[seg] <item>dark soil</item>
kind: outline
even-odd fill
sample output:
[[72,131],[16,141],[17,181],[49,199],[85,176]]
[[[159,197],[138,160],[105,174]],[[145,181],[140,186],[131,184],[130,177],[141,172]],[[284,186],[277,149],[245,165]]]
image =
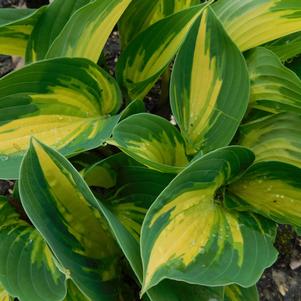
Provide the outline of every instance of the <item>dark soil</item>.
[[[270,268],[266,270],[258,284],[258,288],[260,293],[260,301],[301,301],[301,240],[291,228],[287,226],[280,226],[275,244],[280,254],[276,263]],[[118,32],[115,28],[105,48],[104,53],[99,62],[100,65],[108,70],[113,76],[115,72],[115,67],[120,51]],[[146,109],[151,112],[169,117],[170,108],[166,104],[162,106],[162,98],[160,101],[161,91],[161,81],[159,81],[145,99]],[[0,55],[0,76],[7,74],[15,68],[14,62],[10,56]],[[14,183],[11,181],[4,181],[0,180],[0,195],[6,195],[11,197]],[[7,7],[23,5],[25,1],[19,0],[0,0],[0,7]],[[48,1],[40,0],[27,0],[27,5],[31,7],[38,7],[48,3]]]

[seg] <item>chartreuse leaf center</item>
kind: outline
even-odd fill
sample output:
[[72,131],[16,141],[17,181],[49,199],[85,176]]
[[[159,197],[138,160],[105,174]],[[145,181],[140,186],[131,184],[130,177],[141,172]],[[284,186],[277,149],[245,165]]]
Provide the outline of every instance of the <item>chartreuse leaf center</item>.
[[[227,193],[224,186],[235,177],[241,174],[254,160],[253,154],[246,149],[238,147],[228,147],[210,153],[190,165],[174,179],[158,197],[146,215],[142,230],[141,245],[144,273],[143,293],[166,278],[202,285],[216,286],[237,283],[244,286],[251,286],[256,282],[264,268],[272,264],[276,256],[276,252],[272,244],[275,232],[275,228],[273,224],[252,214],[230,211],[222,205]],[[256,253],[250,254],[254,248],[256,244]],[[252,262],[252,270],[249,269]]]
[[23,220],[21,218],[6,198],[0,198],[0,237],[1,241],[0,250],[0,284],[0,300],[13,300],[9,296],[18,298],[23,301],[30,301],[34,300],[47,301],[60,301],[64,298],[66,291],[65,275],[58,269],[56,261],[51,251],[39,232],[31,225]]
[[19,169],[22,158],[29,144],[29,136],[34,136],[59,150],[65,155],[69,156],[79,152],[99,146],[111,135],[111,131],[121,116],[111,116],[118,112],[121,104],[121,94],[117,84],[113,78],[95,64],[85,59],[58,58],[50,60],[41,61],[27,66],[22,69],[8,75],[0,80],[0,87],[1,91],[0,102],[0,154],[2,159],[0,163],[1,169],[0,178],[18,178]]
[[225,30],[211,8],[209,6],[198,18],[193,25],[184,42],[176,58],[171,78],[170,93],[170,101],[173,114],[185,140],[187,154],[194,155],[201,150],[204,153],[228,145],[232,139],[247,109],[249,98],[249,78],[244,58],[237,47],[228,36]]
[[299,167],[282,162],[272,161],[264,161],[253,165],[241,179],[231,184],[229,188],[232,195],[227,202],[227,206],[237,208],[240,210],[249,210],[260,214],[282,224],[290,224],[300,228],[301,224],[301,185],[300,181],[301,177],[301,171]]
[[[121,257],[121,253],[105,218],[99,208],[98,203],[80,176],[73,168],[67,160],[53,150],[34,140],[23,162],[21,171],[20,192],[23,206],[35,226],[41,233],[68,274],[78,287],[92,300],[99,300],[100,296],[104,300],[118,300],[117,272],[119,268],[118,264]],[[30,187],[35,187],[33,192]]]
[[124,152],[142,164],[162,172],[175,173],[179,171],[188,164],[188,159],[185,152],[185,146],[183,138],[175,127],[169,122],[161,117],[152,114],[144,113],[131,116],[118,124],[114,129],[112,140],[109,142],[120,148]]

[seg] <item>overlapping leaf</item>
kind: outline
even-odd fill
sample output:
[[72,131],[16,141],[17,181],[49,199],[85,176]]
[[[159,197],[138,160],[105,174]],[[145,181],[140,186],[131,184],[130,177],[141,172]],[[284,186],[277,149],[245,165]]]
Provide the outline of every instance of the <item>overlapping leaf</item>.
[[276,39],[301,30],[301,3],[297,0],[230,0],[219,0],[213,5],[214,9],[230,36],[240,49],[242,51],[250,49]]
[[[142,265],[140,257],[140,248],[139,243],[140,229],[147,210],[154,200],[170,181],[172,176],[162,174],[146,168],[123,154],[117,154],[96,164],[84,172],[85,178],[90,185],[105,188],[113,188],[113,193],[112,197],[104,196],[102,198],[110,211],[103,207],[109,222],[122,250],[123,250],[140,283],[142,284]],[[218,301],[223,301],[223,288],[209,288],[171,281],[165,281],[147,292],[149,298],[153,301],[185,301],[188,295],[191,301],[208,301],[208,298],[214,298]]]
[[169,183],[173,177],[172,175],[163,174],[147,168],[122,153],[114,155],[95,164],[89,168],[84,173],[84,177],[89,186],[93,186],[106,189],[110,188],[112,192],[100,196],[100,199],[104,199],[107,205],[117,218],[133,236],[139,241],[141,226],[145,215],[148,209],[159,194]]
[[89,3],[92,0],[54,0],[47,8],[42,16],[35,25],[34,29],[30,37],[28,46],[26,52],[26,61],[29,62],[43,59],[48,51],[51,45],[60,33],[74,12],[83,6]]
[[70,279],[68,282],[68,287],[67,294],[64,300],[65,301],[90,301],[90,299],[83,294]]
[[112,143],[119,147],[124,152],[142,164],[154,169],[164,172],[179,172],[188,162],[185,152],[185,147],[183,139],[180,134],[174,126],[166,120],[161,117],[154,115],[145,113],[141,113],[130,117],[118,124],[114,129]]
[[283,37],[274,41],[271,42],[265,45],[265,47],[274,52],[279,57],[281,61],[288,61],[288,60],[293,58],[298,55],[301,54],[301,31]]
[[137,99],[141,99],[145,96],[167,67],[175,55],[197,17],[201,14],[203,10],[208,4],[202,4],[180,11],[157,22],[138,35],[130,44],[122,54],[117,65],[117,77],[119,82],[123,85],[130,100]]
[[247,109],[249,97],[249,79],[246,64],[240,52],[228,36],[212,11],[208,7],[192,27],[176,59],[172,74],[171,87],[171,104],[173,113],[185,139],[188,153],[193,154],[200,150],[205,153],[220,147],[228,145],[232,139]]
[[121,254],[119,249],[111,233],[106,220],[99,209],[98,203],[80,176],[67,160],[56,152],[34,140],[23,162],[21,170],[20,191],[23,206],[35,226],[43,236],[70,277],[91,300],[117,300],[118,294],[118,286],[116,282],[118,266]]
[[259,47],[248,54],[247,60],[251,82],[251,90],[250,107],[273,113],[277,113],[285,111],[289,111],[299,113],[301,113],[301,81],[294,72],[284,66],[281,62],[277,55],[269,50],[262,47]]
[[269,161],[265,162],[260,162],[252,166],[244,176],[230,186],[230,190],[233,195],[227,206],[236,207],[241,210],[247,210],[256,212],[282,224],[291,224],[300,228],[301,224],[301,169],[295,166],[280,162]]
[[233,285],[225,287],[224,297],[224,301],[259,301],[259,297],[256,286],[255,286],[248,288],[244,288],[236,285]]
[[72,16],[62,31],[52,44],[47,54],[47,58],[60,57],[82,57],[87,58],[95,62],[97,62],[104,46],[115,25],[131,1],[132,0],[96,0],[76,11]]
[[240,133],[239,144],[249,148],[255,153],[256,158],[256,162],[263,161],[277,161],[289,163],[297,166],[301,168],[301,116],[293,113],[280,113],[271,116],[265,117],[243,125],[240,128]]
[[252,162],[254,158],[253,154],[245,148],[237,147],[228,147],[208,154],[193,163],[177,176],[159,196],[147,213],[142,229],[141,246],[144,271],[144,278],[143,293],[166,278],[185,281],[191,283],[214,286],[236,283],[245,286],[251,286],[258,280],[264,268],[271,265],[277,256],[273,244],[275,229],[272,223],[253,214],[230,211],[223,207],[222,203],[226,192],[224,186],[245,170]]
[[[24,160],[21,172],[22,176],[20,183],[22,202],[26,210],[37,228],[43,235],[72,279],[92,300],[99,300],[100,295],[103,300],[118,300],[109,295],[110,289],[104,296],[102,278],[93,273],[99,265],[93,258],[93,263],[86,257],[87,251],[95,257],[100,254],[105,255],[111,254],[100,267],[102,271],[110,264],[112,259],[116,260],[115,248],[104,236],[102,230],[107,220],[118,242],[140,281],[142,274],[139,244],[133,235],[123,226],[112,212],[105,207],[101,201],[97,201],[79,175],[63,157],[53,150],[36,142],[34,142]],[[208,296],[216,297],[222,294],[221,289],[210,289],[178,283],[168,282],[161,285],[157,288],[152,289],[148,294],[152,301],[185,301],[188,294],[192,301],[206,300]],[[73,284],[69,284],[69,291],[65,301],[74,301],[84,297]],[[109,279],[113,272],[111,269],[101,275]],[[100,225],[95,225],[103,213],[105,218]],[[87,289],[87,284],[93,290]],[[115,284],[115,293],[118,288]],[[91,262],[88,266],[86,261]],[[106,231],[110,230],[105,227]]]
[[121,42],[124,49],[138,34],[146,29],[151,25],[164,18],[174,13],[184,9],[200,3],[200,0],[160,0],[158,1],[148,0],[138,1],[133,1],[129,6],[123,15],[119,23],[119,30],[121,37]]
[[0,280],[5,290],[0,293],[0,300],[10,300],[8,295],[17,297],[22,301],[59,301],[63,299],[66,293],[65,277],[56,266],[52,253],[37,230],[21,219],[19,215],[8,202],[5,198],[0,198],[0,237],[1,241],[0,248]]
[[20,163],[23,155],[28,146],[29,136],[34,136],[57,148],[65,155],[69,155],[101,145],[111,134],[112,129],[119,120],[119,116],[110,116],[118,111],[121,101],[121,95],[115,80],[93,63],[85,59],[76,59],[63,58],[38,62],[8,75],[0,80],[0,163],[1,169],[0,178],[17,178]]
[[45,7],[43,7],[38,10],[24,9],[0,9],[0,53],[21,56],[25,56],[25,53],[27,45],[34,27],[42,14],[45,12]]

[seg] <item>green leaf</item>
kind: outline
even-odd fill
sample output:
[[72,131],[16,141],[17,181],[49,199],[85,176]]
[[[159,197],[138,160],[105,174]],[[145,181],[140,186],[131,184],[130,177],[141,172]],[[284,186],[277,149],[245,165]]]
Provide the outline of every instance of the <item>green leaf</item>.
[[185,152],[184,142],[180,134],[177,130],[171,123],[159,116],[145,113],[142,113],[131,116],[120,123],[114,128],[112,141],[110,142],[120,148],[125,153],[139,162],[151,168],[162,172],[175,173],[181,170],[188,162]]
[[66,0],[62,2],[61,0],[54,0],[47,8],[43,15],[38,21],[35,26],[30,38],[28,46],[26,52],[26,61],[30,62],[44,59],[50,47],[54,41],[60,33],[74,12],[83,6],[92,1],[88,0]]
[[245,288],[235,285],[231,285],[233,286],[229,286],[225,287],[225,292],[224,301],[259,301],[259,297],[258,292],[256,286],[254,286],[249,288]]
[[[19,215],[9,203],[7,199],[0,197],[0,238],[1,242],[0,249],[0,282],[10,296],[18,297],[21,301],[59,301],[63,299],[66,293],[65,277],[58,269],[52,254],[39,232],[25,221],[21,219]],[[0,291],[0,300],[10,300],[7,293]]]
[[265,47],[274,52],[280,59],[283,62],[293,58],[298,55],[301,54],[301,32],[298,32],[291,34],[271,42],[265,45]]
[[0,301],[14,301],[13,297],[10,296],[1,284],[0,285]]
[[200,285],[219,286],[235,283],[245,286],[250,286],[256,283],[264,269],[269,266],[275,261],[277,253],[273,246],[275,231],[274,224],[253,214],[231,211],[225,208],[222,203],[226,193],[225,186],[243,172],[254,161],[254,156],[248,149],[233,146],[217,150],[206,155],[190,165],[173,180],[159,196],[146,215],[142,229],[141,246],[144,274],[143,293],[166,278]]
[[118,62],[116,72],[119,83],[125,88],[127,95],[130,100],[137,99],[141,99],[145,96],[167,67],[172,60],[182,43],[194,22],[208,4],[201,4],[188,9],[183,10],[167,17],[157,22],[138,35],[129,45],[121,55]]
[[27,17],[33,14],[36,10],[32,9],[22,9],[8,8],[4,8],[6,9],[1,8],[0,11],[0,26],[1,26],[18,21],[19,20]]
[[260,47],[248,53],[247,60],[251,82],[251,90],[250,107],[273,113],[277,113],[285,111],[289,111],[299,113],[301,113],[301,81],[294,72],[284,66],[276,54],[265,48]]
[[213,5],[214,9],[229,35],[232,39],[242,51],[250,49],[268,42],[301,30],[301,2],[298,0],[236,0],[219,0]]
[[82,57],[90,59],[96,63],[98,60],[108,38],[120,17],[131,1],[132,0],[96,0],[80,9],[73,14],[69,21],[59,35],[55,40],[49,50],[46,57],[50,58],[57,57]]
[[231,184],[230,188],[229,188],[233,196],[226,206],[238,208],[240,210],[246,210],[256,212],[281,224],[289,224],[301,227],[301,169],[295,166],[280,162],[268,161],[266,162],[260,162],[252,166],[242,178]]
[[24,9],[0,9],[0,53],[21,56],[25,56],[25,53],[27,45],[34,27],[39,19],[44,13],[46,8],[43,7],[38,10]]
[[93,165],[84,172],[84,178],[89,186],[94,186],[107,189],[110,188],[110,194],[102,195],[99,196],[100,200],[104,199],[104,202],[107,206],[133,237],[139,241],[142,222],[148,209],[160,193],[169,183],[172,179],[173,175],[164,174],[147,168],[123,154],[119,153],[103,160]]
[[228,145],[232,139],[247,109],[249,98],[249,80],[247,68],[243,57],[238,49],[228,36],[212,10],[208,7],[193,25],[176,59],[172,74],[171,85],[171,104],[172,110],[187,145],[188,153],[193,154],[201,150],[205,153],[220,147]]
[[172,14],[184,9],[200,3],[200,0],[161,0],[157,1],[149,0],[145,0],[141,1],[133,1],[129,6],[123,15],[119,23],[119,30],[121,38],[122,47],[125,48],[138,34],[146,29],[151,25],[164,18]]
[[[142,266],[140,254],[139,240],[140,230],[146,211],[159,194],[167,185],[171,181],[171,176],[153,171],[142,166],[138,163],[121,153],[110,157],[96,164],[84,172],[84,175],[89,184],[104,188],[114,188],[112,197],[103,197],[105,203],[110,210],[106,210],[108,219],[117,239],[136,275],[142,285]],[[219,288],[208,288],[171,281],[165,281],[148,291],[148,297],[153,301],[185,301],[189,295],[190,301],[207,301],[210,297],[214,298],[218,301],[223,301],[223,289]]]
[[113,128],[121,116],[110,116],[118,111],[121,103],[121,93],[114,79],[95,64],[85,59],[60,58],[38,62],[27,66],[22,69],[8,75],[0,80],[0,168],[0,178],[18,178],[19,167],[23,156],[28,146],[30,136],[34,136],[59,150],[65,155],[69,156],[79,152],[100,146],[111,134]]
[[68,280],[68,287],[67,294],[64,300],[65,301],[90,301],[90,299],[83,294],[71,280]]
[[112,235],[109,227],[97,201],[79,174],[64,157],[52,149],[41,144],[37,140],[33,140],[23,161],[20,173],[20,194],[23,206],[26,212],[35,226],[43,236],[69,276],[81,290],[86,295],[93,301],[103,300],[105,301],[118,300],[118,289],[120,284],[115,280],[118,278],[119,262],[122,255],[118,246]]
[[243,125],[240,127],[239,144],[251,149],[254,153],[256,157],[256,162],[263,161],[279,161],[295,165],[301,168],[301,116],[293,113],[280,113],[272,116],[265,117]]

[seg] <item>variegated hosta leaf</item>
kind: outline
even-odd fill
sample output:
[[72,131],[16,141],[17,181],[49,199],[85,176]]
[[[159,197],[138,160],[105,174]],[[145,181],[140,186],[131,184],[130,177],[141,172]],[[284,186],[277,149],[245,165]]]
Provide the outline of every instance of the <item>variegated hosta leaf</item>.
[[271,42],[265,45],[265,47],[274,52],[279,57],[281,61],[286,61],[300,54],[301,54],[301,31],[283,37],[274,41]]
[[55,147],[65,155],[69,155],[100,146],[111,134],[112,129],[119,120],[119,116],[110,116],[118,111],[121,101],[120,91],[114,79],[96,65],[85,59],[79,59],[62,58],[38,62],[8,75],[0,80],[0,178],[17,178],[20,164],[23,156],[28,146],[30,136],[34,136],[46,143]]
[[74,12],[83,6],[92,1],[90,0],[54,0],[47,8],[43,15],[38,21],[35,26],[31,36],[29,42],[26,52],[26,61],[29,62],[43,59],[48,51],[51,45],[60,33]]
[[236,207],[240,210],[246,210],[255,212],[267,217],[281,224],[289,224],[300,227],[301,225],[301,169],[295,166],[280,162],[269,161],[265,162],[260,162],[252,166],[244,176],[236,182],[232,183],[229,189],[233,195],[229,201],[227,201],[227,206],[232,207]]
[[146,215],[142,229],[141,246],[144,271],[144,278],[143,293],[166,278],[185,281],[191,283],[211,286],[226,285],[235,283],[245,286],[251,286],[258,280],[263,270],[275,261],[277,253],[273,246],[275,231],[274,224],[253,214],[230,211],[222,205],[225,194],[225,186],[247,168],[254,161],[254,156],[248,149],[233,146],[217,150],[206,155],[190,165],[172,181],[156,200]]
[[247,109],[249,98],[249,80],[247,68],[243,57],[238,49],[228,36],[212,10],[208,7],[192,27],[177,57],[172,74],[171,87],[171,104],[173,113],[185,139],[189,153],[193,154],[201,149],[205,153],[220,147],[228,145],[232,139]]
[[84,172],[84,177],[89,186],[95,186],[103,188],[111,188],[111,193],[100,197],[105,199],[105,202],[118,219],[132,235],[139,242],[141,226],[147,211],[153,202],[161,192],[169,183],[173,179],[173,175],[163,174],[145,167],[123,154],[123,152],[108,158],[92,166]]
[[21,169],[20,188],[20,193],[23,206],[34,225],[43,236],[64,268],[75,283],[92,301],[104,300],[105,301],[118,300],[118,282],[115,281],[118,277],[119,263],[121,252],[111,233],[105,217],[100,210],[99,204],[81,177],[68,161],[61,155],[52,149],[41,144],[37,140],[33,140],[28,152],[24,158]]
[[[63,299],[66,293],[65,277],[58,269],[52,254],[45,242],[37,230],[21,219],[19,215],[8,202],[8,200],[1,197],[0,202],[0,281],[5,289],[11,296],[18,297],[20,301],[59,301]],[[0,301],[10,300],[6,292],[0,290]]]
[[67,293],[66,297],[65,297],[64,301],[91,301],[91,299],[90,299],[83,294],[74,283],[70,280],[68,280]]
[[[110,207],[111,212],[107,210],[107,217],[119,243],[131,265],[139,281],[142,283],[142,266],[140,256],[139,238],[140,230],[146,211],[156,197],[165,187],[171,179],[171,176],[161,174],[146,168],[123,154],[117,154],[96,164],[84,172],[85,179],[90,184],[105,188],[114,188],[112,199],[106,198],[106,205]],[[223,290],[220,288],[209,288],[191,285],[184,283],[169,281],[165,281],[148,291],[148,296],[151,301],[185,301],[189,295],[190,301],[207,301],[214,297],[217,301],[223,301]],[[96,178],[99,180],[92,180]]]
[[129,6],[123,15],[119,23],[119,30],[121,38],[122,47],[125,48],[138,34],[146,29],[151,25],[164,18],[174,13],[184,9],[200,3],[200,0],[161,0],[157,1],[149,0],[142,0],[138,1],[133,1]]
[[294,72],[284,66],[276,54],[265,48],[259,47],[248,54],[247,60],[251,82],[251,90],[250,107],[273,113],[277,113],[285,111],[290,111],[298,113],[301,113],[301,81]]
[[224,296],[224,301],[259,301],[259,297],[258,292],[256,286],[255,286],[248,288],[244,288],[237,285],[233,285],[225,287]]
[[273,40],[301,30],[301,2],[297,0],[228,0],[219,0],[213,7],[219,18],[230,36],[240,49],[242,52]]
[[[81,177],[66,159],[50,148],[34,142],[24,159],[21,171],[20,189],[23,206],[35,225],[46,239],[71,278],[88,297],[88,301],[111,300],[118,300],[118,284],[109,280],[117,276],[114,263],[118,264],[119,254],[113,241],[106,221],[107,220],[118,242],[139,280],[142,281],[142,269],[138,242],[103,204],[95,199]],[[179,301],[173,290],[163,288],[150,301]],[[66,301],[71,301],[70,298],[79,293],[73,285],[66,298]],[[102,212],[106,220],[102,218]]]
[[208,4],[201,4],[181,11],[165,18],[157,22],[142,32],[133,40],[122,54],[117,65],[117,75],[118,81],[125,87],[129,100],[138,99],[142,99],[148,92],[169,64],[175,55],[197,17],[201,14],[203,10]]
[[80,9],[73,14],[71,18],[57,38],[56,38],[47,54],[47,58],[60,57],[82,57],[87,58],[95,62],[97,62],[105,44],[115,25],[131,1],[132,0],[96,0]]
[[151,168],[162,172],[175,173],[181,170],[188,162],[185,152],[185,147],[184,142],[180,134],[174,126],[166,120],[161,117],[155,115],[144,113],[131,116],[120,123],[114,128],[112,141],[110,142],[120,148],[125,153],[139,162]]
[[45,7],[43,7],[38,10],[24,9],[0,9],[0,53],[21,56],[25,55],[26,48],[32,32],[34,27],[41,16],[45,11]]
[[14,301],[14,298],[10,296],[1,284],[0,285],[0,301]]
[[280,113],[272,116],[265,117],[243,125],[240,128],[239,144],[251,149],[255,154],[256,158],[256,162],[263,161],[279,161],[295,165],[301,168],[301,116],[293,113]]

